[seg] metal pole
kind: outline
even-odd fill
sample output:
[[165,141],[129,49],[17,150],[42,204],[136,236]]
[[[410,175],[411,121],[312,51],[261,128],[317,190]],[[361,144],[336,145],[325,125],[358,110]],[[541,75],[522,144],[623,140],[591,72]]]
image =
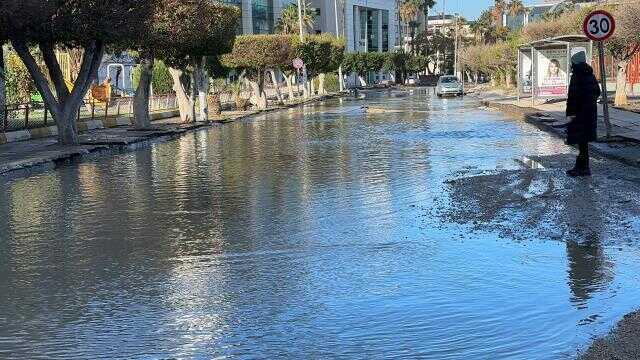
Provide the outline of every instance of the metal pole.
[[535,94],[537,82],[538,72],[537,66],[538,66],[537,62],[536,55],[537,54],[535,49],[532,45],[531,52],[531,62],[532,66],[531,77],[531,104],[533,109],[535,106]]
[[517,96],[517,102],[518,106],[520,103],[520,99],[521,81],[521,72],[522,70],[520,65],[521,61],[521,55],[522,55],[520,50],[518,47],[517,54],[517,65],[516,76]]
[[[445,17],[446,7],[446,0],[443,0],[442,20],[441,29],[443,36],[446,36]],[[445,66],[446,60],[446,50],[445,52],[443,48],[442,55],[443,53],[443,58],[440,71],[440,74],[442,74],[442,71]]]
[[611,125],[609,116],[608,99],[607,86],[606,73],[604,59],[604,49],[603,42],[599,40],[598,44],[599,54],[599,63],[601,80],[602,92],[603,111],[604,119],[606,130],[606,137],[609,138],[611,137]]
[[458,13],[456,13],[454,18],[455,24],[455,31],[454,48],[454,75],[457,76],[458,74],[458,23]]
[[[298,8],[299,27],[300,39],[301,43],[304,43],[304,33],[302,15],[302,2],[301,0],[297,0]],[[304,97],[307,98],[309,93],[307,89],[307,76],[306,65],[303,65],[303,81],[304,85],[303,87],[305,95]]]
[[[336,37],[339,38],[340,36],[339,27],[338,10],[338,6],[337,4],[338,0],[334,0],[335,17],[336,31]],[[343,79],[342,70],[342,66],[340,65],[338,69],[339,85],[339,89],[341,93],[344,89]]]

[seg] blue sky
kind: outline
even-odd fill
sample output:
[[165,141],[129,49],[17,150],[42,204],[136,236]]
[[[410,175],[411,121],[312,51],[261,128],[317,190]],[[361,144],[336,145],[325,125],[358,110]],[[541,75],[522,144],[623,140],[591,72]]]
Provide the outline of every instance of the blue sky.
[[[475,20],[483,10],[491,6],[494,2],[493,0],[436,0],[436,6],[431,10],[431,14],[435,12],[442,13],[443,1],[446,7],[446,12],[449,13],[460,12],[467,20]],[[539,0],[524,0],[525,5],[530,5],[543,2]]]

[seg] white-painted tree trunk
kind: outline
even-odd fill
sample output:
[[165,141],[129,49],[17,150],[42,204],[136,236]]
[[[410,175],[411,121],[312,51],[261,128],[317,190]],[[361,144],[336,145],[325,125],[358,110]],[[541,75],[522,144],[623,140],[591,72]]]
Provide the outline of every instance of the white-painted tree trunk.
[[184,72],[182,70],[173,68],[168,68],[173,80],[173,88],[176,94],[177,101],[180,114],[181,122],[186,123],[195,122],[195,103],[193,95],[195,91],[195,87],[192,80],[185,88],[183,77]]
[[320,73],[318,79],[319,79],[318,94],[320,95],[324,95],[326,94],[325,83],[326,78],[326,74],[322,73]]
[[287,86],[289,101],[292,101],[294,98],[294,86],[293,88],[294,79],[295,75],[291,74],[292,75],[285,75],[285,79]]
[[274,69],[273,69],[268,70],[268,71],[271,77],[272,82],[274,86],[276,94],[278,100],[278,104],[283,104],[284,102],[281,91],[280,92],[279,82],[278,80]]
[[616,82],[616,87],[615,100],[614,102],[615,106],[624,106],[629,104],[628,100],[627,91],[627,69],[629,62],[627,61],[618,61],[617,65]]
[[245,80],[248,84],[252,90],[252,94],[250,98],[250,102],[259,109],[263,110],[267,108],[267,100],[266,95],[264,89],[264,73],[260,72],[259,71],[255,79],[249,79],[249,77],[245,77]]
[[358,75],[358,79],[360,83],[360,86],[366,87],[367,86],[367,82],[366,81],[361,75]]
[[204,56],[196,63],[194,75],[195,83],[197,90],[199,106],[199,121],[205,122],[209,120],[209,113],[207,97],[209,90],[210,84],[209,77],[204,67],[205,62],[206,60]]

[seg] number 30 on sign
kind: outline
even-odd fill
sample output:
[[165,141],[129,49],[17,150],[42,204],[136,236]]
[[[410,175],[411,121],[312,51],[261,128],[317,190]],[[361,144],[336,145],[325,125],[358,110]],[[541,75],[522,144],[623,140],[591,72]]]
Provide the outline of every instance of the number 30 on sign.
[[602,10],[597,10],[586,16],[583,25],[583,30],[586,36],[595,41],[603,41],[609,38],[615,32],[615,20],[611,14]]

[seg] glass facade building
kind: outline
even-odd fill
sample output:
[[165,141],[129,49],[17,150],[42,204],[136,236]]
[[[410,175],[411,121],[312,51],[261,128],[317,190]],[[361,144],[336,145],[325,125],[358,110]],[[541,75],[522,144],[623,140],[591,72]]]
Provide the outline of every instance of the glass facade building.
[[378,9],[356,6],[354,6],[354,16],[357,20],[354,24],[354,30],[357,48],[354,51],[378,52],[380,51],[385,52],[389,51],[389,10]]
[[252,0],[252,16],[253,30],[252,28],[254,34],[268,34],[274,32],[274,0]]

